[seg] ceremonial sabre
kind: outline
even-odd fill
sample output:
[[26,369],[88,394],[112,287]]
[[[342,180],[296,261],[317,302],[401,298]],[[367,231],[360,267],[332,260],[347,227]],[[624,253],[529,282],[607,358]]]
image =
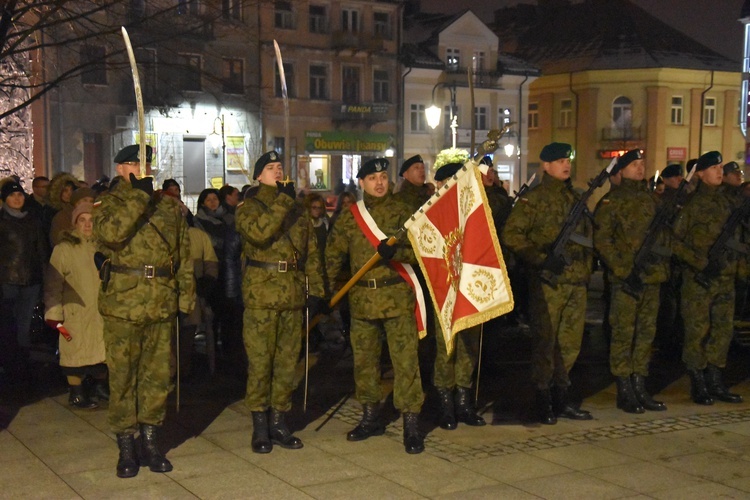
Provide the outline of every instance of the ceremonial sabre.
[[305,309],[305,326],[306,330],[305,341],[305,377],[304,386],[303,409],[303,413],[306,413],[307,405],[308,387],[309,367],[310,325],[309,308],[307,304],[309,299],[309,285],[308,276],[305,274],[305,298],[306,302]]
[[128,33],[123,26],[121,30],[126,47],[132,73],[134,86],[137,109],[139,130],[139,149],[140,171],[141,177],[146,177],[146,150],[145,127],[145,120],[142,93],[140,82],[139,74],[135,57]]
[[279,75],[284,107],[284,148],[283,155],[286,180],[285,178],[285,183],[291,181],[290,176],[291,160],[290,149],[291,151],[289,124],[289,105],[287,85],[285,75],[281,53],[279,46],[276,40],[273,40],[274,48]]

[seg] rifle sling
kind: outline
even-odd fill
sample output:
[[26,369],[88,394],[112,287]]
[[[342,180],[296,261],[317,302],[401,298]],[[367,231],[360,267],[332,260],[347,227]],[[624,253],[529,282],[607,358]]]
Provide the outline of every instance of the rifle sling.
[[[120,251],[124,249],[143,226],[150,222],[150,218],[153,216],[157,209],[157,206],[162,196],[153,195],[149,201],[144,211],[137,219],[132,229],[125,239],[118,243],[112,243],[106,245],[114,251]],[[158,234],[164,239],[160,233]]]
[[588,238],[578,233],[573,232],[568,240],[586,248],[593,248],[593,243],[591,238]]

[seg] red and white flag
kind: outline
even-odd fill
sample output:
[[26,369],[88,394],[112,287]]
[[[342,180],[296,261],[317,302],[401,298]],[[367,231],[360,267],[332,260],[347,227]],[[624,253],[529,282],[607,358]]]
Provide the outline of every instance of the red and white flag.
[[442,329],[448,352],[452,351],[455,333],[512,311],[514,304],[506,267],[497,236],[479,170],[472,162],[468,162],[405,224],[411,242],[426,280]]

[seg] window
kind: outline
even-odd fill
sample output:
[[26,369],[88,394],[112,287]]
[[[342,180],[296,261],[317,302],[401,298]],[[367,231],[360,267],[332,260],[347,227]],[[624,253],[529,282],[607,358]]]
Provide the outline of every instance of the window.
[[613,127],[618,129],[625,130],[630,129],[632,125],[632,101],[628,98],[624,96],[620,96],[613,101],[612,110],[612,117]]
[[292,5],[290,1],[277,1],[274,2],[274,27],[281,29],[294,29]]
[[107,85],[107,79],[105,59],[106,55],[105,48],[102,46],[83,45],[81,49],[81,62],[82,66],[81,80],[83,84],[102,85]]
[[478,72],[484,69],[484,63],[485,55],[483,51],[474,51],[472,58],[472,69],[474,73]]
[[311,65],[309,69],[310,75],[310,99],[324,100],[328,99],[327,67],[323,65]]
[[528,108],[528,129],[539,129],[539,107],[538,103],[529,103]]
[[180,67],[178,73],[178,85],[180,90],[191,91],[201,91],[201,56],[192,54],[180,54],[178,55]]
[[344,66],[342,73],[342,99],[345,104],[356,104],[360,102],[360,70],[358,67],[350,66]]
[[512,109],[505,107],[500,107],[498,115],[498,127],[501,128],[506,125],[512,121]]
[[222,0],[222,14],[225,18],[229,19],[242,20],[242,14],[241,5],[243,0]]
[[475,129],[480,130],[488,130],[488,107],[474,107],[474,123]]
[[[292,63],[284,62],[283,65],[287,87],[287,94],[290,99],[296,97],[294,77],[294,68]],[[277,64],[274,64],[275,72],[275,97],[283,97],[280,77]]]
[[309,5],[309,31],[312,33],[328,33],[328,19],[326,7],[318,5]]
[[572,126],[573,122],[572,118],[573,116],[572,99],[562,99],[560,103],[560,113],[559,128],[567,128]]
[[704,103],[703,120],[703,124],[709,126],[716,126],[716,98],[712,97],[705,97]]
[[671,100],[671,113],[670,120],[671,124],[679,125],[683,124],[683,96],[673,96]]
[[199,15],[199,0],[178,0],[177,11],[178,15]]
[[223,58],[223,92],[231,94],[244,94],[244,81],[243,60],[237,59]]
[[446,48],[446,59],[447,69],[454,71],[460,69],[460,50],[455,48]]
[[346,9],[342,9],[342,31],[353,34],[360,32],[360,26],[359,11],[352,9],[348,9],[344,8]]
[[390,102],[390,84],[388,71],[383,70],[375,70],[373,78],[374,85],[373,94],[373,101],[379,103],[386,103]]
[[380,12],[374,12],[374,36],[384,39],[391,39],[391,29],[390,16],[388,13]]
[[422,104],[410,104],[410,132],[426,132],[426,125],[425,106]]

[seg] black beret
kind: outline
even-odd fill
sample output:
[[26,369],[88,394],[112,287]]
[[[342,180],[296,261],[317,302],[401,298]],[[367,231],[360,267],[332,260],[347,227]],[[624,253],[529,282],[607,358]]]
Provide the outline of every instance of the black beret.
[[6,182],[2,185],[2,189],[0,191],[0,198],[2,199],[3,203],[9,195],[13,193],[18,192],[25,194],[24,190],[20,183],[11,180]]
[[482,165],[482,164],[487,165],[491,167],[493,167],[493,164],[492,157],[488,155],[486,155],[480,160],[479,164]]
[[717,151],[710,151],[700,156],[697,161],[696,167],[696,171],[701,171],[706,169],[712,166],[722,163],[722,158],[721,154]]
[[413,164],[418,163],[425,163],[420,155],[416,155],[404,161],[399,171],[399,176],[403,176],[403,175]]
[[[138,158],[140,147],[139,145],[129,145],[120,150],[116,156],[115,155],[114,162],[117,164],[129,162],[139,162],[139,158]],[[151,146],[146,145],[146,163],[150,163],[152,160],[152,154],[153,150]]]
[[727,175],[733,172],[741,172],[741,168],[740,167],[736,162],[732,161],[723,165],[723,171],[724,175]]
[[669,178],[683,175],[682,174],[682,169],[681,165],[677,164],[672,164],[665,167],[661,174],[661,178]]
[[456,174],[464,165],[461,163],[449,163],[442,166],[435,172],[434,177],[435,181],[443,181]]
[[543,162],[552,162],[564,158],[570,158],[572,154],[572,147],[570,144],[554,142],[543,147],[539,157]]
[[357,179],[364,179],[367,175],[388,170],[389,162],[386,158],[374,158],[364,163],[357,174]]
[[281,163],[282,159],[274,149],[263,154],[256,162],[254,167],[253,176],[253,180],[257,179],[262,172],[264,168],[268,163],[277,162]]
[[625,153],[618,158],[616,163],[614,167],[610,173],[610,175],[614,175],[634,161],[643,158],[642,151],[639,149],[634,149]]

